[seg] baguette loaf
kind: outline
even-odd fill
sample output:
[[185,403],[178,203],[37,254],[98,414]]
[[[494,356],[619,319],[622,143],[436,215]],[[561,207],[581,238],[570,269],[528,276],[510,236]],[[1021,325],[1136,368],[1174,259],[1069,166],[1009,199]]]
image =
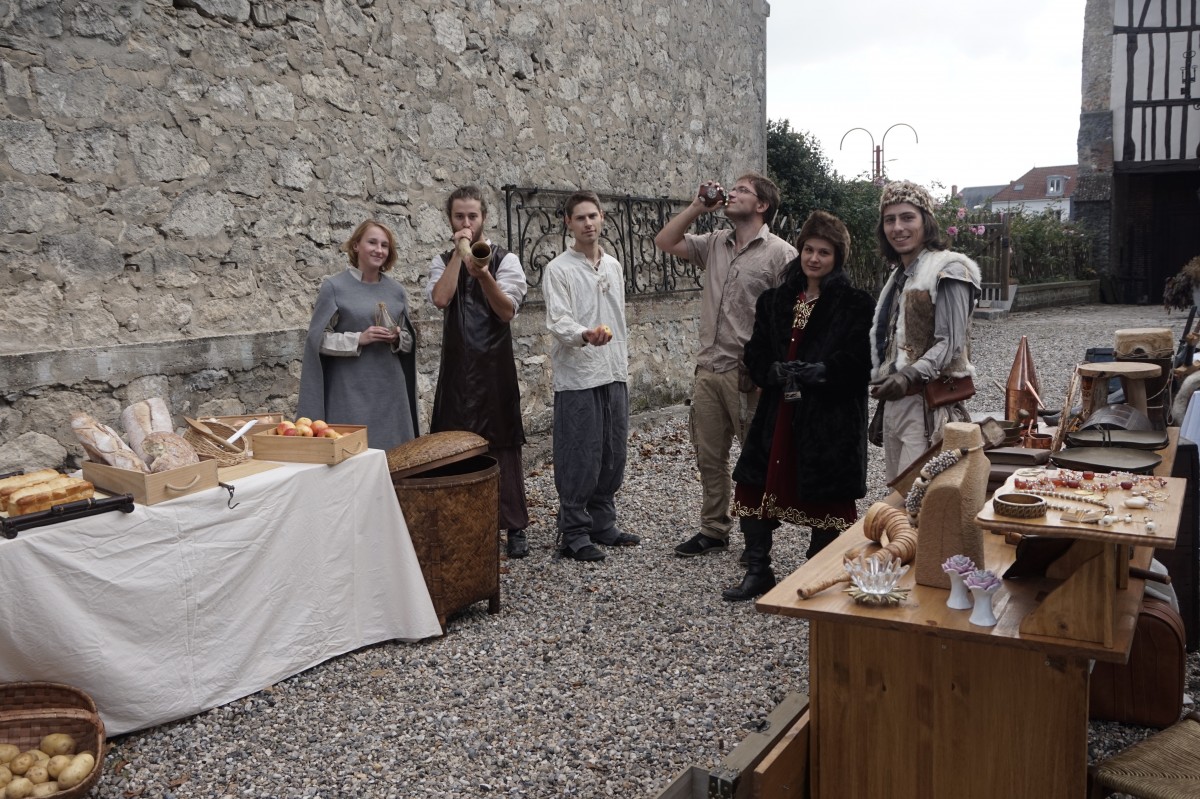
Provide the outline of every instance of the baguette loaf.
[[199,458],[195,448],[183,437],[172,432],[153,432],[146,436],[142,445],[145,452],[145,459],[152,473],[159,473],[199,462]]
[[126,433],[126,438],[134,452],[148,464],[153,460],[148,457],[143,447],[144,439],[152,433],[159,432],[170,433],[174,431],[170,413],[164,401],[160,398],[155,397],[131,405],[123,411],[120,418]]
[[144,462],[121,438],[113,429],[101,423],[87,413],[76,411],[71,418],[72,428],[90,459],[99,463],[120,468],[145,473],[149,470]]
[[52,469],[42,469],[36,471],[7,478],[0,480],[0,511],[7,511],[8,500],[12,493],[18,490],[38,483],[42,483],[60,476],[58,472]]
[[94,493],[93,484],[80,478],[61,476],[52,480],[20,489],[12,494],[9,501],[9,513],[13,516],[47,510],[54,506],[92,497]]

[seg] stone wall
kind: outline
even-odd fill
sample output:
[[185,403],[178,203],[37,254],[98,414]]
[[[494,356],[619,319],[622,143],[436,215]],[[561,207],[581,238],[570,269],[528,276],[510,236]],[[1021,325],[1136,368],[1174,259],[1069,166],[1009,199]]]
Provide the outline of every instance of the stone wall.
[[1110,245],[1112,234],[1112,204],[1114,161],[1113,144],[1113,116],[1111,111],[1113,6],[1111,0],[1087,0],[1085,7],[1084,34],[1082,45],[1081,111],[1079,132],[1077,141],[1079,172],[1079,181],[1072,199],[1072,219],[1080,223],[1092,243],[1092,264],[1101,275],[1111,275],[1114,267]]
[[1021,285],[1012,287],[1016,290],[1011,312],[1027,311],[1044,308],[1061,307],[1096,303],[1100,301],[1100,280],[1085,280]]
[[[409,288],[421,335],[419,389],[426,418],[437,370],[440,316],[423,298],[429,257],[447,247],[444,197],[457,184],[479,182],[493,199],[489,234],[504,242],[503,185],[586,187],[604,192],[687,197],[701,178],[765,166],[765,2],[758,0],[605,1],[380,0],[0,0],[0,276],[0,465],[68,459],[77,452],[64,420],[77,407],[112,422],[122,405],[148,395],[165,395],[179,415],[294,409],[300,342],[320,281],[346,264],[336,248],[359,221],[373,215],[397,232],[400,260],[394,274]],[[688,392],[696,333],[695,295],[630,298],[632,401],[638,409],[681,400]],[[549,372],[540,306],[534,301],[517,320],[518,358],[529,430],[535,434],[548,428]]]

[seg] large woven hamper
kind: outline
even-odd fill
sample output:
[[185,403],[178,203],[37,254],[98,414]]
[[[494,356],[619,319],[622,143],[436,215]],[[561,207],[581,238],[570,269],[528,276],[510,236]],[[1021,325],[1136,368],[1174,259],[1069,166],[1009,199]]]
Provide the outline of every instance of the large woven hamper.
[[448,431],[422,436],[387,452],[389,472],[440,624],[444,631],[448,617],[481,600],[488,599],[488,612],[495,615],[500,609],[498,534],[499,468],[495,459],[484,454],[489,449],[485,439],[469,432]]
[[92,752],[97,762],[88,776],[81,784],[54,794],[55,799],[79,799],[89,794],[99,781],[103,772],[105,735],[104,725],[91,698],[82,691],[66,685],[44,682],[0,683],[0,743],[14,744],[22,751],[36,748],[44,736],[53,733],[68,733],[76,740],[76,752]]

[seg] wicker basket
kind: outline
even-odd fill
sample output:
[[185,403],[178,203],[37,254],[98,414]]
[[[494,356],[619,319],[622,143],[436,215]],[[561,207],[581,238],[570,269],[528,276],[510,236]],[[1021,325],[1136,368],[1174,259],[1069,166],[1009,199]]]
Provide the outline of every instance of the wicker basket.
[[497,543],[499,488],[499,468],[495,459],[486,455],[487,441],[469,432],[447,431],[419,437],[388,452],[389,471],[436,613],[444,631],[448,617],[478,601],[487,599],[489,614],[500,612],[499,556]]
[[89,794],[99,781],[103,772],[105,734],[104,725],[91,698],[84,692],[66,685],[42,682],[0,683],[0,743],[14,744],[22,751],[36,748],[44,736],[53,733],[67,733],[75,739],[78,752],[92,752],[96,758],[96,764],[86,779],[78,785],[54,794],[55,799],[79,799]]
[[191,443],[201,457],[216,460],[219,465],[225,467],[237,465],[250,459],[248,436],[244,436],[232,444],[227,443],[226,439],[237,433],[236,429],[221,422],[212,421],[198,422],[188,419],[188,425],[183,437]]

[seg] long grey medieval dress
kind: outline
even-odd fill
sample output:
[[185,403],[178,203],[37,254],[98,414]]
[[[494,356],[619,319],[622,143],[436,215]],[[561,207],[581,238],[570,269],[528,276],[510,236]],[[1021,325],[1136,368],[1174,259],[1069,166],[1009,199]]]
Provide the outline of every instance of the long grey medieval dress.
[[[303,360],[298,415],[323,419],[328,423],[367,425],[369,447],[388,450],[417,436],[415,385],[415,334],[410,321],[407,291],[384,273],[376,284],[363,282],[349,269],[326,279],[321,285],[307,335]],[[374,324],[377,305],[384,302],[393,319],[413,336],[414,345],[410,353],[395,353],[389,343],[378,342],[359,347],[357,355],[335,356],[321,354],[321,345],[327,328],[337,332],[360,332]]]

